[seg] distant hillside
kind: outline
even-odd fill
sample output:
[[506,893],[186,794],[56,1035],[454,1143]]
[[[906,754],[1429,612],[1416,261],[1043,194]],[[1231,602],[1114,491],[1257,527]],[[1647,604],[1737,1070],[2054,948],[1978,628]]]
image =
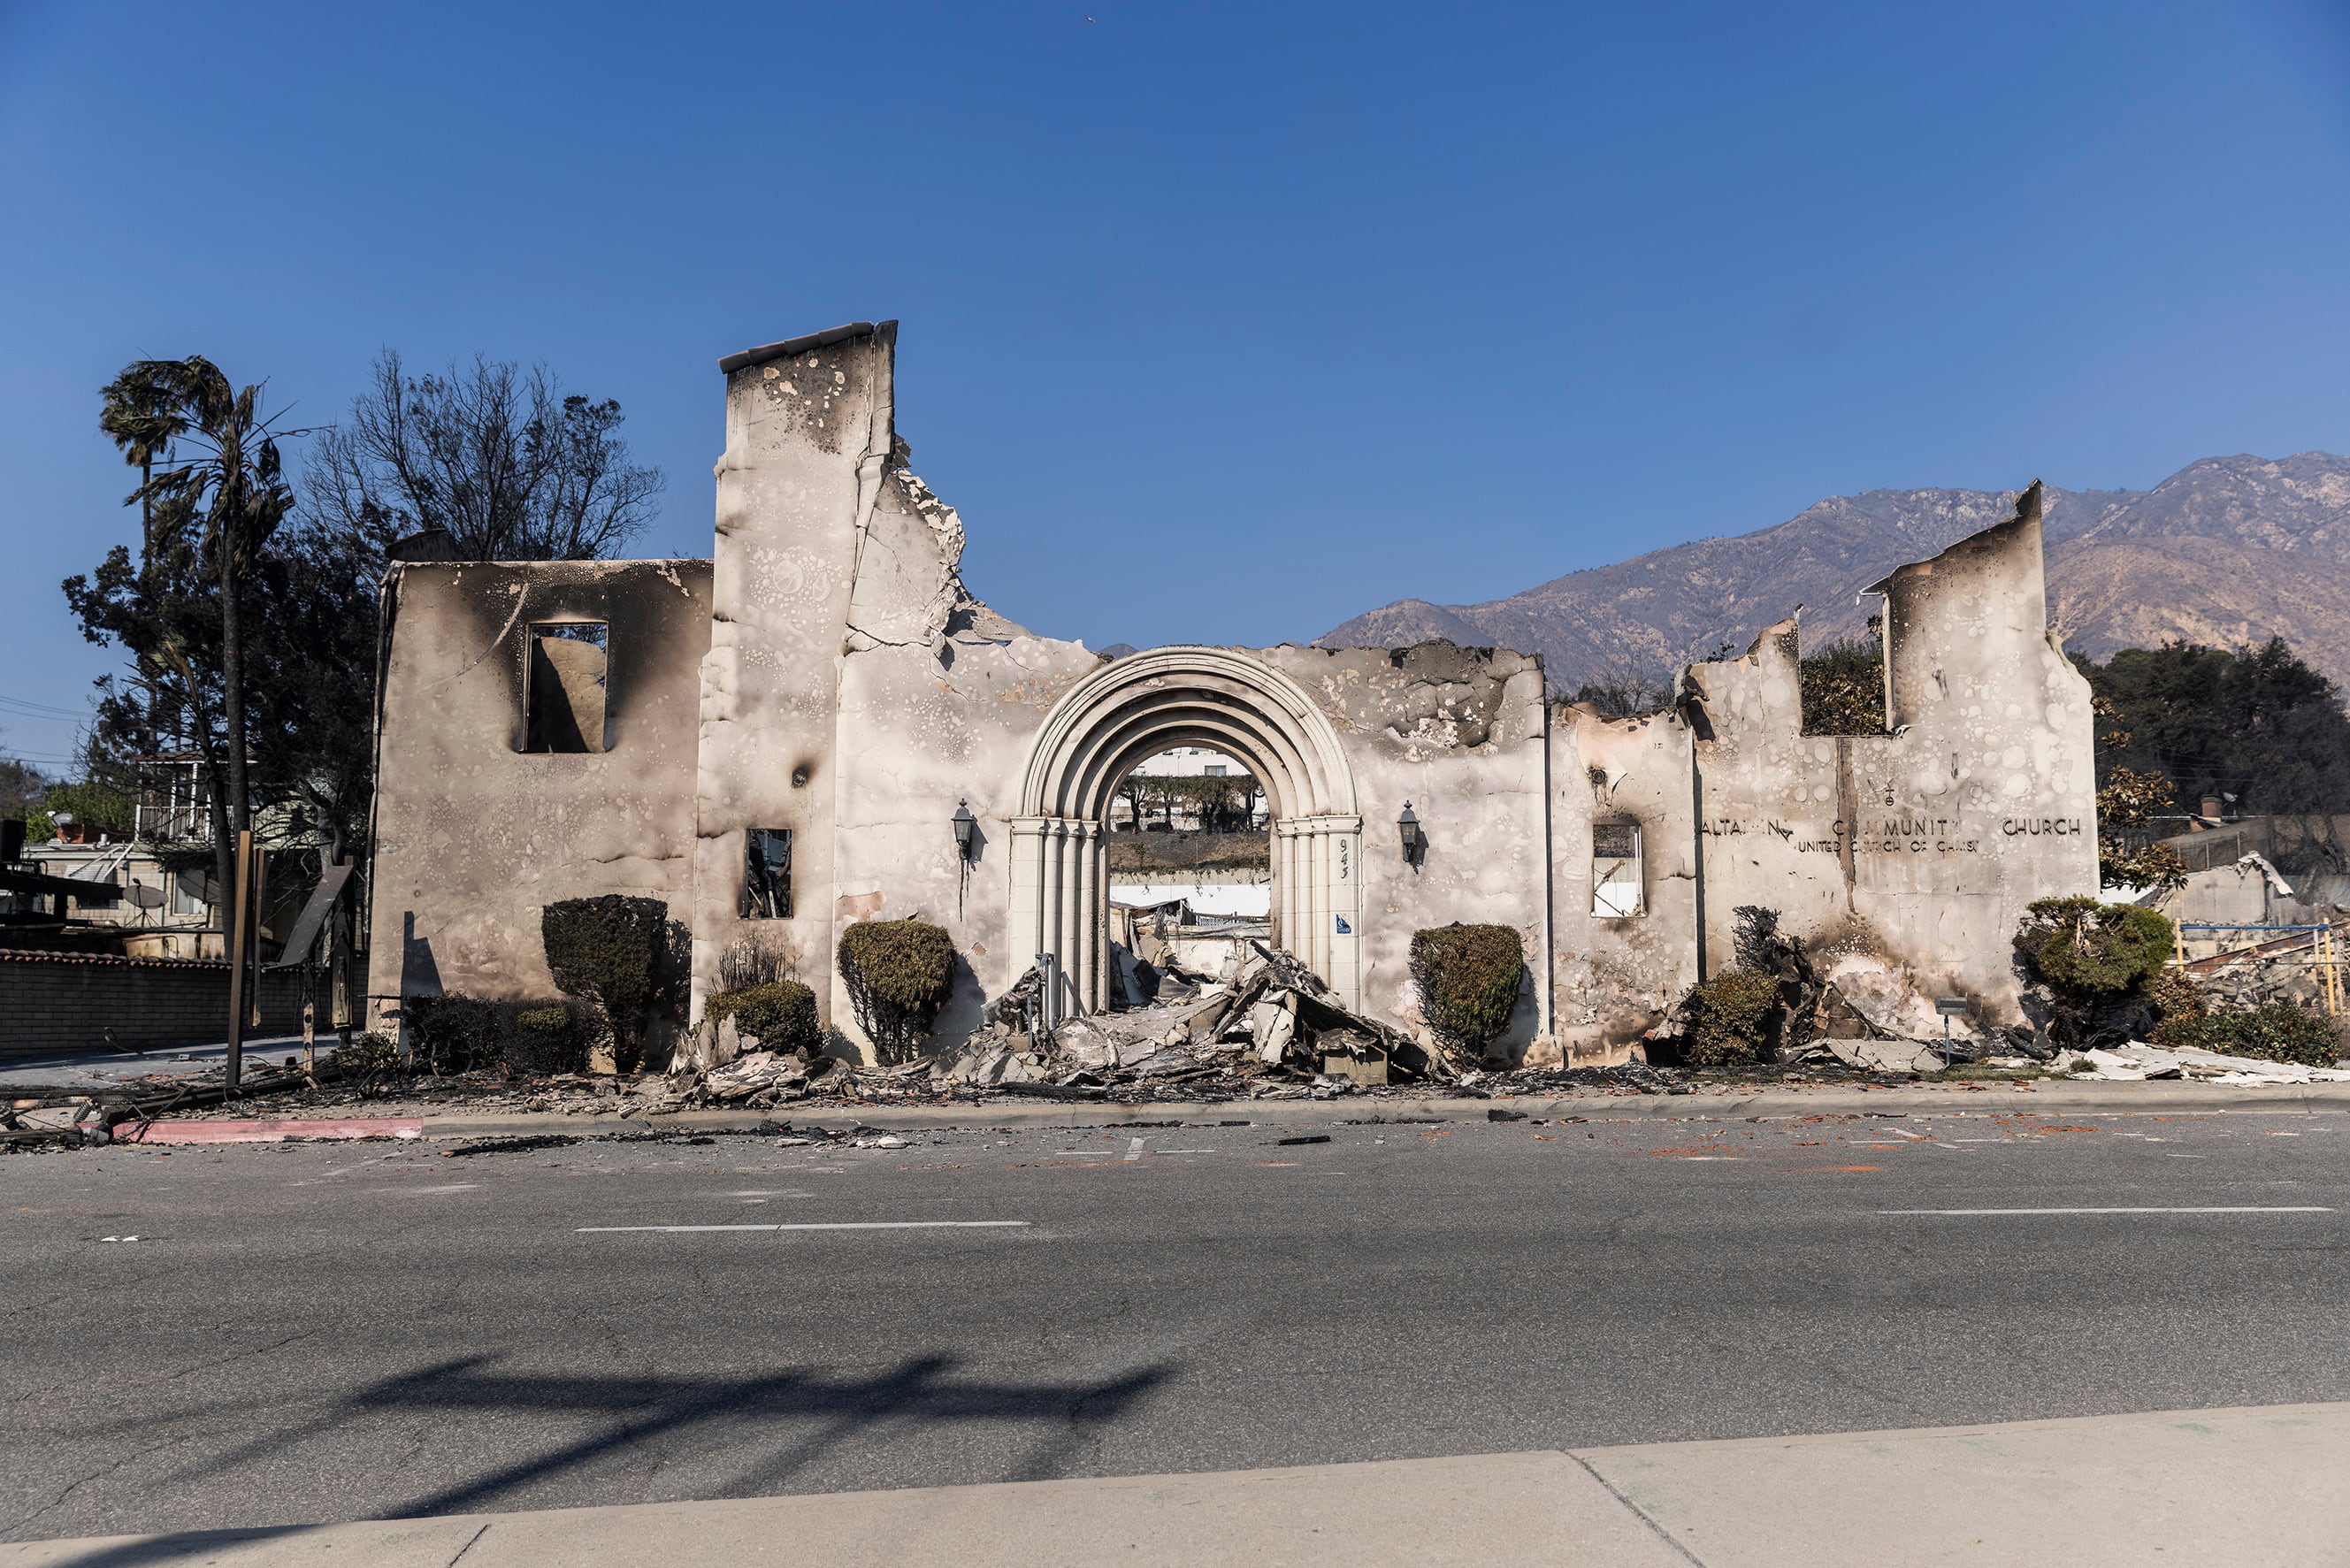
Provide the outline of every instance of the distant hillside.
[[[1932,555],[1965,535],[2011,515],[2016,492],[1932,489],[1828,498],[1781,525],[1738,536],[1700,541],[1555,579],[1504,599],[1464,607],[1401,600],[1347,621],[1317,640],[1323,646],[1395,646],[1434,638],[1543,654],[1555,690],[1611,674],[1663,670],[1731,643],[1740,647],[1801,602],[1807,646],[1861,632],[1877,602],[1854,603],[1857,591],[1896,566]],[[2350,598],[2341,585],[2350,556],[2350,458],[2307,452],[2278,462],[2245,455],[2201,460],[2146,492],[2045,490],[2051,620],[2073,645],[2095,656],[2176,637],[2230,646],[2281,635],[2338,683],[2350,690]]]

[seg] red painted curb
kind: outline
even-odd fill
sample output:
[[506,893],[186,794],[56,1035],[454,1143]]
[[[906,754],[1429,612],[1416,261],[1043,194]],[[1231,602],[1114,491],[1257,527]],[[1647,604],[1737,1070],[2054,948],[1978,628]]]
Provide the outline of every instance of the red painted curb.
[[420,1138],[423,1128],[421,1117],[325,1119],[236,1119],[126,1122],[113,1128],[114,1140],[124,1143],[210,1144],[270,1142],[301,1139]]

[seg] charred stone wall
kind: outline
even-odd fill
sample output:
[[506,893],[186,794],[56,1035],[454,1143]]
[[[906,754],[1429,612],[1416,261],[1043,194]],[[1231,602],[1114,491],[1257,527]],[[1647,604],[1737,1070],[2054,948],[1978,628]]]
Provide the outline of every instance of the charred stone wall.
[[[690,795],[696,811],[693,888],[694,1007],[717,985],[721,959],[732,943],[747,940],[780,955],[816,992],[821,1014],[834,1016],[831,941],[837,819],[848,801],[836,751],[840,668],[852,584],[893,447],[892,373],[895,323],[862,324],[749,351],[722,363],[726,374],[726,445],[718,463],[712,636],[701,668],[699,760]],[[743,906],[747,834],[754,829],[790,832],[792,910],[788,917],[747,919]]]
[[[1539,658],[1440,641],[1398,649],[1334,649],[1285,646],[1253,651],[1307,691],[1333,723],[1351,765],[1362,824],[1361,1002],[1365,1010],[1411,1025],[1421,1021],[1409,971],[1409,949],[1416,930],[1457,922],[1516,928],[1524,944],[1530,977],[1509,1030],[1488,1048],[1496,1056],[1515,1056],[1548,1027],[1546,950],[1550,937],[1544,870],[1545,859],[1544,677]],[[1422,826],[1427,846],[1415,863],[1406,860],[1397,824],[1407,803]]]
[[[2009,940],[2030,900],[2097,891],[2093,738],[2088,687],[2046,629],[2038,488],[2020,501],[2017,516],[1871,587],[1887,597],[1887,734],[1804,736],[1796,621],[1769,628],[1742,657],[1688,667],[1675,711],[1617,722],[1582,710],[1562,710],[1553,733],[1555,897],[1563,912],[1557,946],[1563,1038],[1620,1043],[1632,1038],[1689,983],[1732,963],[1735,909],[1748,904],[1776,909],[1784,929],[1819,944],[1868,950],[1909,971],[1919,989],[1971,998],[1981,1021],[2003,1024],[2018,1018]],[[1593,913],[1594,831],[1611,820],[1642,824],[1647,904],[1637,915]],[[1588,984],[1592,999],[1578,1017],[1570,1001]]]
[[[381,1009],[421,990],[520,997],[548,990],[536,922],[546,900],[616,890],[660,896],[691,927],[696,1010],[744,943],[778,957],[814,988],[825,1020],[861,1044],[833,960],[840,929],[858,919],[921,917],[947,927],[965,964],[933,1045],[957,1042],[1043,941],[1041,884],[1014,885],[1014,842],[1093,846],[1105,777],[1161,743],[1245,741],[1316,781],[1283,853],[1296,856],[1275,920],[1314,922],[1292,946],[1322,952],[1365,1010],[1417,1023],[1408,951],[1416,930],[1457,921],[1517,929],[1531,975],[1502,1055],[1535,1046],[1583,1061],[1626,1048],[1695,981],[1729,964],[1735,908],[1767,905],[1798,935],[1870,947],[1938,990],[1977,997],[1987,1023],[2013,1015],[2007,940],[2024,902],[2096,887],[2088,690],[2045,630],[2037,490],[2013,519],[1886,578],[1888,732],[1872,736],[1804,736],[1795,623],[1772,628],[1743,656],[1684,670],[1672,710],[1626,722],[1546,701],[1537,659],[1438,642],[1400,649],[1159,649],[1131,666],[1005,622],[964,587],[962,519],[914,475],[893,421],[893,324],[860,324],[729,357],[713,561],[404,566],[385,688],[371,987]],[[1039,804],[1049,735],[1081,711],[1101,726],[1086,789]],[[1078,907],[1107,887],[1075,851],[1054,924],[1097,970],[1107,927]],[[746,845],[789,834],[789,912],[746,898]],[[535,624],[603,625],[606,649],[533,638]],[[1396,826],[1409,802],[1427,841],[1408,859]],[[959,805],[979,824],[969,858],[951,828]],[[532,720],[533,670],[564,704]]]
[[[1076,642],[1038,637],[996,615],[965,590],[958,571],[963,538],[960,517],[900,465],[881,488],[858,565],[838,697],[836,871],[828,909],[830,938],[859,919],[921,918],[948,929],[962,958],[954,994],[935,1029],[940,1044],[957,1042],[976,1026],[986,997],[1001,992],[1035,956],[1012,950],[1007,932],[1011,832],[1029,742],[1056,701],[1104,659]],[[964,859],[951,826],[959,805],[978,818],[973,853]],[[865,1044],[846,1002],[834,1009],[833,1022],[850,1040]]]
[[[369,999],[380,1019],[397,1008],[401,995],[459,992],[497,999],[553,995],[539,932],[539,911],[547,901],[616,892],[660,898],[680,921],[691,911],[694,807],[695,672],[711,637],[710,563],[684,561],[408,565],[398,567],[391,592],[393,634],[385,672],[371,907]],[[534,628],[603,627],[602,719],[589,750],[530,751]]]

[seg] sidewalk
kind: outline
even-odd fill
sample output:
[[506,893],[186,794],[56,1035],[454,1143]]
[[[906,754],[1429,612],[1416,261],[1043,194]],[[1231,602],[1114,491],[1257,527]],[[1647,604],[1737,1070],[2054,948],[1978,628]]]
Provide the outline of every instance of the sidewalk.
[[427,1520],[0,1545],[0,1568],[133,1568],[149,1563],[226,1568],[687,1568],[752,1562],[852,1568],[952,1563],[958,1568],[1366,1564],[1622,1568],[1873,1568],[1883,1563],[2079,1568],[2164,1562],[2232,1565],[2342,1563],[2350,1554],[2350,1405],[2335,1404],[2085,1418],[1961,1428],[1541,1452],[1239,1472],[1056,1481],[449,1517]]

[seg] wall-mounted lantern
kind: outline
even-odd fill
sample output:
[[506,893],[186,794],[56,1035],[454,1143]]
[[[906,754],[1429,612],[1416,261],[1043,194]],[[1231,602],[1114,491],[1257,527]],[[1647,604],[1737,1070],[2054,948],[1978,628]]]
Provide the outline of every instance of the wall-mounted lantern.
[[1410,804],[1407,801],[1398,820],[1398,825],[1403,855],[1408,864],[1417,867],[1426,847],[1426,838]]
[[967,862],[971,859],[974,852],[978,826],[977,818],[968,809],[967,802],[960,802],[951,822],[952,830],[960,857]]

